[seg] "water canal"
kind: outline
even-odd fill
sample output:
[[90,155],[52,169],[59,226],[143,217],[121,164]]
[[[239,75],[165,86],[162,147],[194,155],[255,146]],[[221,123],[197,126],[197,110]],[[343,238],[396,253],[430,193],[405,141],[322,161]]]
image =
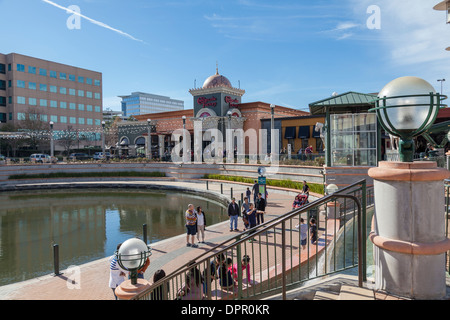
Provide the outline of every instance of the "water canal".
[[225,207],[218,202],[190,194],[173,191],[159,191],[136,189],[60,189],[58,190],[22,191],[0,193],[0,286],[53,273],[53,245],[58,243],[60,259],[60,271],[70,266],[82,264],[112,255],[118,244],[132,237],[143,237],[143,224],[147,224],[149,244],[185,233],[184,213],[189,203],[202,207],[206,215],[208,226],[228,219]]

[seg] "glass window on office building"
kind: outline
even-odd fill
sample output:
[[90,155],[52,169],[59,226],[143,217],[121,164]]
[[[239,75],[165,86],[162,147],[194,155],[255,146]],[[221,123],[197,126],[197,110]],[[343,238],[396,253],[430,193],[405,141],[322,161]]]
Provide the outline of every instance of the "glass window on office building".
[[66,73],[64,73],[60,72],[59,74],[59,78],[63,80],[66,80],[67,78],[67,77]]
[[339,114],[331,115],[331,158],[333,166],[376,166],[377,162],[377,121],[375,113],[362,113],[360,114]]
[[39,75],[43,76],[47,76],[47,70],[45,69],[40,68],[39,71]]
[[17,64],[17,71],[21,72],[25,72],[25,66],[22,64]]
[[28,66],[28,73],[32,74],[36,74],[36,67],[30,66]]

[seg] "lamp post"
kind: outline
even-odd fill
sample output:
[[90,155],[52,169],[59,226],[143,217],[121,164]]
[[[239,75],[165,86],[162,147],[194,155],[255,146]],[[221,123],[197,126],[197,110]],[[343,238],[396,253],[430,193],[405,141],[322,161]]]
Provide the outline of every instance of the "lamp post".
[[227,163],[229,160],[231,164],[233,161],[233,152],[234,148],[233,143],[233,135],[231,129],[231,122],[232,112],[229,110],[227,113],[228,125],[228,129],[226,133],[227,143],[226,149],[227,153]]
[[394,80],[387,84],[379,93],[375,108],[369,111],[376,111],[379,120],[382,127],[389,133],[400,138],[399,145],[399,154],[401,162],[413,162],[414,156],[414,143],[413,138],[425,132],[435,122],[439,109],[442,107],[441,102],[442,98],[440,94],[437,94],[432,86],[424,80],[416,77],[402,77]]
[[378,167],[369,169],[368,174],[374,180],[375,212],[372,223],[372,230],[369,237],[374,245],[375,289],[414,299],[440,299],[446,295],[445,252],[450,249],[450,243],[445,235],[443,183],[450,175],[448,170],[437,167],[436,162],[426,161],[413,162],[414,146],[413,138],[422,133],[435,121],[438,110],[442,107],[441,101],[447,97],[436,94],[431,85],[424,80],[414,77],[402,77],[389,82],[380,92],[373,111],[377,112],[378,120],[387,132],[400,137],[399,152],[401,161],[397,162],[380,161]]
[[186,138],[186,116],[183,115],[182,117],[183,125],[183,157],[182,155],[183,163],[189,162],[187,161],[188,153],[188,148]]
[[53,130],[54,122],[52,121],[51,120],[49,124],[50,126],[50,155],[52,159],[53,162],[54,152],[54,147]]
[[130,279],[125,281],[116,289],[115,293],[120,300],[128,300],[147,289],[150,285],[148,281],[144,279],[138,279],[138,270],[144,266],[147,260],[151,255],[151,248],[143,241],[137,238],[133,238],[125,241],[115,253],[118,263],[120,267],[130,272]]
[[[274,135],[273,133],[275,128],[274,127],[274,115],[275,105],[273,104],[270,105],[271,113],[271,129],[270,134],[271,140],[270,138],[271,144],[271,149],[269,150],[273,150],[274,142]],[[278,150],[274,150],[277,152],[278,152]]]
[[106,125],[105,121],[102,121],[102,149],[103,159],[106,159],[105,150],[105,123]]
[[441,91],[440,93],[442,96],[443,92],[443,82],[447,81],[444,79],[439,79],[436,81],[440,82],[441,87]]
[[147,147],[147,156],[148,160],[151,160],[152,156],[151,139],[151,119],[147,119],[147,124],[148,124],[147,128],[148,130]]

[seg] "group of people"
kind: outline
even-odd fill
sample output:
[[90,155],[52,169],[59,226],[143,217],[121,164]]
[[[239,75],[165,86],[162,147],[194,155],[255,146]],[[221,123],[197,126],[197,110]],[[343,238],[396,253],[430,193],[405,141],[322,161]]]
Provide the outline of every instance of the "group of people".
[[[186,246],[195,248],[199,246],[195,242],[195,237],[197,234],[197,239],[199,243],[205,243],[205,235],[206,219],[205,214],[200,205],[195,209],[194,204],[189,204],[187,209],[185,213],[186,225],[187,234],[186,239]],[[201,234],[201,240],[199,239]]]
[[[241,207],[236,203],[235,198],[232,198],[232,200],[228,207],[228,213],[230,220],[230,231],[240,231],[237,227],[238,223],[238,217],[242,216],[244,227],[244,231],[251,229],[255,227],[260,224],[264,223],[264,216],[267,204],[265,198],[263,198],[261,193],[259,193],[254,203],[249,203],[249,195],[243,198],[244,202]],[[256,231],[254,230],[249,232],[252,234]],[[254,239],[250,239],[249,241],[254,241]]]
[[[219,284],[220,288],[226,291],[234,291],[238,284],[238,263],[233,264],[233,260],[222,253],[217,255],[210,265],[210,282],[207,281],[207,268],[202,272],[196,267],[191,268],[187,273],[185,277],[185,281],[182,287],[178,291],[176,297],[177,300],[200,300],[204,299],[208,291],[208,286],[215,280],[219,280]],[[241,264],[243,279],[248,285],[252,284],[250,273],[250,257],[246,255],[242,257]]]

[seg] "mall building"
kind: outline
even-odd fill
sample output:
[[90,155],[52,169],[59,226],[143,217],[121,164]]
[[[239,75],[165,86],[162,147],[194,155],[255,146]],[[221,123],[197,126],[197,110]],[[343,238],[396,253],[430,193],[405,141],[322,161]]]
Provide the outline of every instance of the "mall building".
[[[241,102],[246,90],[233,87],[229,79],[219,73],[216,68],[216,73],[207,78],[204,82],[202,87],[188,90],[193,97],[193,109],[140,115],[134,116],[137,121],[119,123],[118,143],[117,147],[119,154],[135,155],[141,150],[149,150],[146,146],[150,132],[152,151],[153,155],[157,155],[161,152],[171,151],[175,144],[172,140],[172,134],[175,130],[185,128],[191,134],[191,144],[194,144],[194,126],[201,124],[201,130],[203,138],[203,149],[213,138],[209,129],[216,129],[222,133],[224,141],[226,137],[225,129],[242,129],[244,133],[250,130],[259,134],[262,127],[262,119],[271,119],[273,110],[274,119],[279,118],[309,116],[308,112],[275,105],[272,109],[271,104],[259,101],[253,102]],[[244,151],[247,155],[253,146],[250,147],[251,139],[245,138],[244,143]],[[270,130],[267,130],[267,150],[271,151],[270,136]],[[234,146],[238,146],[237,135],[234,136]],[[280,132],[279,139],[280,150],[282,145],[282,137]]]

